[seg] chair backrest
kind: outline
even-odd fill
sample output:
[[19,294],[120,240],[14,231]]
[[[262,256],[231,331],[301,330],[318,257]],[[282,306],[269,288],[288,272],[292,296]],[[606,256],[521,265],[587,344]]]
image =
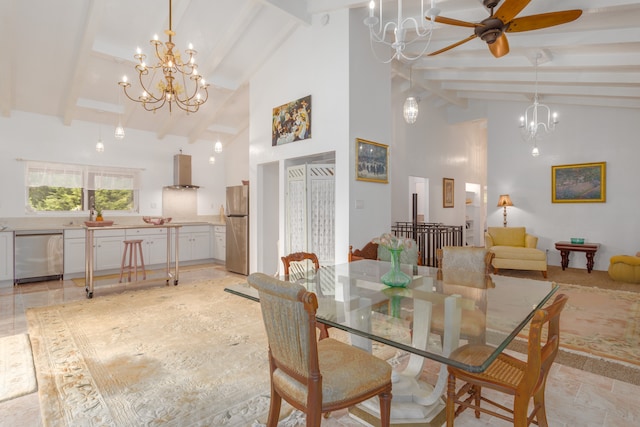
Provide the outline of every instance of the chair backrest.
[[453,246],[447,246],[436,250],[436,255],[438,263],[438,268],[445,270],[462,270],[473,273],[485,274],[491,271],[491,263],[495,254],[483,247]]
[[297,277],[302,277],[310,271],[316,272],[320,267],[317,255],[313,253],[301,252],[297,252],[281,257],[284,267],[284,275],[289,276],[295,279]]
[[348,258],[349,262],[365,259],[369,259],[376,260],[378,252],[378,243],[368,242],[362,249],[358,249],[354,250],[352,246],[349,247],[349,256]]
[[[541,387],[543,387],[548,373],[557,354],[560,340],[560,315],[568,300],[567,294],[559,294],[548,307],[537,310],[534,315],[529,328],[528,347],[527,368],[524,376],[518,388],[526,395],[532,395]],[[545,326],[547,327],[546,334],[542,333]],[[542,341],[546,335],[546,341]]]
[[263,320],[268,340],[270,362],[273,370],[279,369],[306,386],[313,375],[319,376],[319,369],[315,327],[316,327],[315,315],[318,305],[315,294],[307,291],[303,286],[293,282],[283,281],[262,273],[254,273],[248,276],[248,283],[258,290]]
[[495,246],[508,246],[525,247],[526,233],[526,227],[488,227],[487,232],[491,237]]

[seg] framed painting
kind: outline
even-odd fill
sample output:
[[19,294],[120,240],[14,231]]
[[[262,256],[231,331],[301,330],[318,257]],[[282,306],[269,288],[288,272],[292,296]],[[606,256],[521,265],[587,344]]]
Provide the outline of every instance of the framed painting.
[[272,119],[272,146],[280,145],[292,142],[311,138],[311,94],[292,102],[273,108]]
[[388,146],[383,144],[378,143],[361,139],[356,139],[356,180],[383,183],[388,183]]
[[600,162],[598,163],[588,163],[552,166],[552,203],[591,203],[606,202],[606,162]]
[[448,178],[443,178],[443,208],[454,208],[454,179]]

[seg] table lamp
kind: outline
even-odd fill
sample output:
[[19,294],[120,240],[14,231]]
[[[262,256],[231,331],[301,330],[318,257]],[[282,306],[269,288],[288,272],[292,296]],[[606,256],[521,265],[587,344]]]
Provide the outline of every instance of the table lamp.
[[497,205],[498,207],[502,207],[504,208],[503,217],[504,219],[503,223],[504,227],[507,227],[507,206],[513,206],[513,204],[508,194],[502,194],[504,195],[500,195],[499,200]]

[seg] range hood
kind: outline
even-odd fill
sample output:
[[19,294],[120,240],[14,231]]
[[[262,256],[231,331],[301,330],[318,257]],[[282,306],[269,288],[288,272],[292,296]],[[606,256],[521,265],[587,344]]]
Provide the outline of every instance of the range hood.
[[181,189],[196,189],[200,187],[192,184],[192,179],[191,156],[182,154],[176,154],[174,157],[174,182],[172,186],[166,188]]

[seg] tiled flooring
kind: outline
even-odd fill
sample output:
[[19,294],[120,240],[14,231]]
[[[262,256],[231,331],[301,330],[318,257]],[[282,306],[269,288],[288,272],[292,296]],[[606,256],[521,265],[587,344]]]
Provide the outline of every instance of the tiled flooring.
[[[640,425],[640,387],[627,383],[596,375],[557,364],[555,364],[549,376],[546,397],[547,411],[550,427],[594,427],[598,426],[615,427],[628,427]],[[15,287],[0,287],[0,337],[27,332],[25,310],[31,307],[52,305],[86,298],[84,289],[71,281],[55,281],[22,285]],[[0,403],[0,427],[18,426],[37,427],[42,425],[37,393]],[[475,419],[472,412],[466,411],[456,419],[455,425],[459,427],[492,426],[509,426],[509,423],[483,414],[480,419]],[[226,274],[221,267],[181,270],[180,284]],[[358,422],[350,418],[344,410],[332,414],[330,418],[323,420],[323,426],[361,426]],[[129,286],[122,284],[100,289],[100,292],[119,292],[126,290]],[[438,369],[434,366],[430,369]]]

